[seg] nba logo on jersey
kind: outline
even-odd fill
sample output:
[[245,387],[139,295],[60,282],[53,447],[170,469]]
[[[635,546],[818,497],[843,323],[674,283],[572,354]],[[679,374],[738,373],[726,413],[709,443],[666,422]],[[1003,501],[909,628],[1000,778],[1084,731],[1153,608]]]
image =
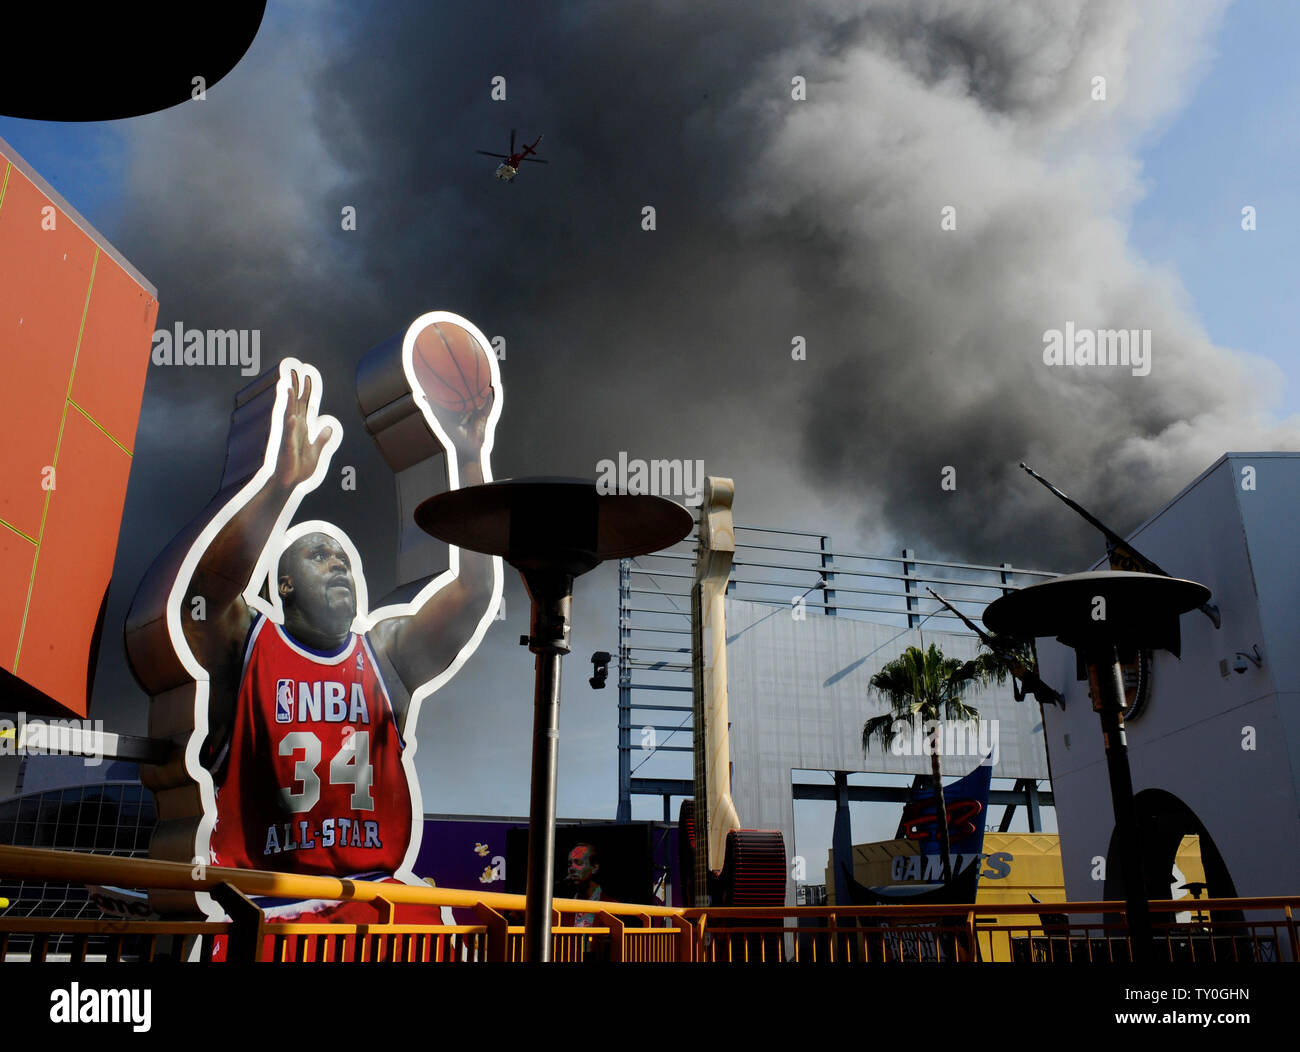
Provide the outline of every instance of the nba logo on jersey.
[[275,716],[278,723],[289,723],[293,721],[294,715],[294,681],[290,679],[279,679],[277,683]]
[[359,672],[364,671],[365,666],[364,659],[364,650],[359,646],[356,655],[356,670]]

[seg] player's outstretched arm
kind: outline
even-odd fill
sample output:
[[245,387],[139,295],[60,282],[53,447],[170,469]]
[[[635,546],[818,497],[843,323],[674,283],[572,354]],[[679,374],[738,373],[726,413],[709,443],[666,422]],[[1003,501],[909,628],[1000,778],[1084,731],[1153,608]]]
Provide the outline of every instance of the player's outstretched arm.
[[[186,640],[193,654],[214,680],[238,680],[242,656],[240,651],[251,622],[251,612],[243,597],[269,538],[294,490],[312,476],[333,430],[326,425],[312,442],[308,437],[311,377],[292,370],[273,471],[263,486],[224,524],[202,555],[186,588],[184,610],[194,609],[194,599],[201,597],[207,614],[204,618],[182,617]],[[210,724],[215,735],[228,714],[210,711]],[[225,692],[213,692],[212,703],[218,705]]]
[[[410,694],[445,670],[473,636],[493,597],[496,570],[494,557],[460,548],[458,576],[433,594],[414,613],[384,619],[376,624],[371,634],[372,641],[393,666]],[[483,456],[484,436],[495,393],[462,425],[447,429],[453,442],[448,454],[456,458],[461,486],[484,483]],[[404,723],[405,713],[401,712],[398,721]]]

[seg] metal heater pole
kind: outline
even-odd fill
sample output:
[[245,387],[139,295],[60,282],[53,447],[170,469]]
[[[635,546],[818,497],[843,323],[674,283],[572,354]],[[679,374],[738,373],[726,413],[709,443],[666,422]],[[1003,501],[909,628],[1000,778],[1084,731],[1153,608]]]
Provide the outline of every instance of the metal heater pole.
[[551,958],[551,931],[555,843],[560,687],[562,654],[557,653],[536,655],[535,691],[530,810],[530,828],[526,895],[525,940],[525,960],[532,962],[548,962]]
[[525,960],[529,962],[550,962],[552,945],[552,917],[561,671],[562,656],[569,652],[569,631],[573,578],[568,573],[551,571],[527,572],[523,575],[531,598],[531,633],[527,641],[536,657],[529,842],[525,921]]
[[1124,698],[1122,674],[1114,646],[1100,649],[1087,655],[1095,710],[1100,714],[1125,889],[1127,924],[1131,940],[1133,962],[1140,963],[1152,960],[1152,930],[1139,833],[1137,825],[1123,716]]

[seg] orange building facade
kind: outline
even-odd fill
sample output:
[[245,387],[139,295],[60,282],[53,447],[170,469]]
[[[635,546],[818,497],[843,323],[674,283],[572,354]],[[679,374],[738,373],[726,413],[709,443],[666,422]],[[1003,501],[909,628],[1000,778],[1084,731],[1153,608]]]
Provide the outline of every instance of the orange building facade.
[[157,290],[4,142],[0,139],[0,362],[5,370],[0,395],[0,667],[69,713],[86,716],[93,642],[112,571],[158,305]]

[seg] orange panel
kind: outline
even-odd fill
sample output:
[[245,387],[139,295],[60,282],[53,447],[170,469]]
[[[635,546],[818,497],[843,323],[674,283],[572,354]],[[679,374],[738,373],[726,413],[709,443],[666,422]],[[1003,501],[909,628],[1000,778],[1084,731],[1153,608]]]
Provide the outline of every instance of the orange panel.
[[35,545],[0,525],[0,666],[12,671],[35,551]]
[[86,685],[89,647],[103,596],[111,576],[131,459],[80,413],[70,408],[38,560],[32,597],[16,674],[83,717],[87,710]]
[[45,494],[41,487],[42,468],[52,463],[96,248],[88,237],[64,215],[55,213],[55,230],[42,230],[42,208],[50,202],[20,171],[0,160],[0,167],[8,168],[8,183],[0,210],[0,364],[3,368],[0,402],[0,517],[35,538],[38,534]]
[[98,263],[74,378],[72,398],[110,434],[127,449],[132,449],[149,361],[158,302],[109,256],[101,253]]

